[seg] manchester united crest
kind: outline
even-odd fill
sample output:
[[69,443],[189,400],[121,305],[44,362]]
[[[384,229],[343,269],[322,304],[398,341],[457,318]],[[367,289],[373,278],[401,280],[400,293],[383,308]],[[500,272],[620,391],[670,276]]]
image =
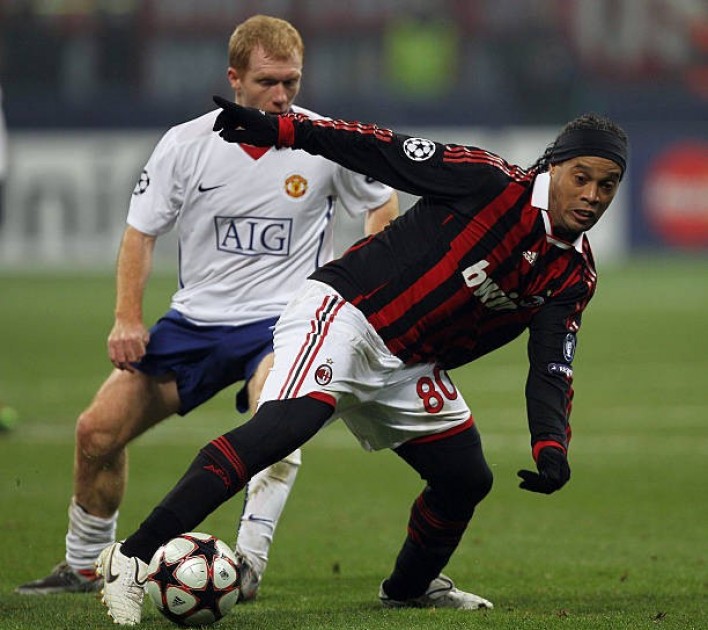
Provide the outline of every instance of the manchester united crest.
[[289,176],[285,181],[285,190],[288,195],[293,198],[299,198],[306,194],[308,187],[308,183],[306,179],[300,175],[295,174]]

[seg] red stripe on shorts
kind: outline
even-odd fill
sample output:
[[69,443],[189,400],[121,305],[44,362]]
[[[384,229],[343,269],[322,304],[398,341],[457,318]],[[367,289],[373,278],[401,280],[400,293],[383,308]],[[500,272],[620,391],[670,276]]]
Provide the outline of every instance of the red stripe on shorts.
[[444,431],[427,435],[407,441],[406,444],[419,444],[432,442],[451,437],[461,432],[470,428],[474,425],[474,419],[470,414],[470,417],[463,423],[454,426]]
[[323,392],[310,392],[306,396],[329,405],[333,407],[333,409],[336,408],[336,401],[335,397],[327,393]]
[[311,365],[321,346],[332,321],[345,302],[337,296],[327,295],[323,300],[311,322],[311,329],[308,333],[291,367],[277,398],[284,399],[295,397],[307,374],[307,370]]
[[296,397],[317,355],[321,349],[330,327],[337,315],[340,309],[344,306],[345,302],[344,300],[339,300],[335,307],[333,312],[326,317],[322,331],[315,347],[306,359],[308,359],[305,368],[302,372],[299,381],[296,385],[293,392],[293,396]]

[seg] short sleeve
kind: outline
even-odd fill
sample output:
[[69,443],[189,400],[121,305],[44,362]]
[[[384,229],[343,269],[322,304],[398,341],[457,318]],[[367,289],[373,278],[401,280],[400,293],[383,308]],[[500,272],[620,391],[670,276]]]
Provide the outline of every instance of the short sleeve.
[[389,186],[381,183],[368,176],[357,173],[337,165],[334,177],[335,190],[340,201],[349,215],[353,217],[380,206],[389,200],[394,190]]
[[166,133],[156,146],[140,175],[133,191],[128,212],[127,223],[143,233],[157,236],[172,229],[179,214],[184,199],[182,178],[179,167],[179,153],[174,128]]

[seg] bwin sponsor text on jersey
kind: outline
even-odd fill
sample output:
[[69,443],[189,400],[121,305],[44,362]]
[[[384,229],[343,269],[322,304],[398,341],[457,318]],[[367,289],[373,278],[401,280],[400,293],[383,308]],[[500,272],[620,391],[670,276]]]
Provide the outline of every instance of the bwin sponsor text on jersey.
[[515,310],[520,307],[529,308],[538,307],[544,303],[545,299],[540,296],[533,296],[519,300],[519,295],[515,292],[506,294],[497,283],[492,280],[484,270],[491,264],[487,260],[482,260],[462,270],[462,274],[466,285],[474,290],[473,294],[486,306],[493,310]]

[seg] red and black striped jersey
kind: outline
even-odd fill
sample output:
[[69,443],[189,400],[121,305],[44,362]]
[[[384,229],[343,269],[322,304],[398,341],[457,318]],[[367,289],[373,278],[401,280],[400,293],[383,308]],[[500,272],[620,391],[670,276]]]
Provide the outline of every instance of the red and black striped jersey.
[[401,190],[422,196],[416,204],[381,233],[359,241],[340,258],[317,270],[310,278],[329,284],[364,313],[392,353],[406,363],[434,362],[447,369],[466,364],[502,346],[529,330],[528,354],[530,366],[526,389],[527,407],[533,442],[551,439],[567,445],[568,421],[572,399],[572,363],[581,316],[596,287],[596,274],[588,241],[584,235],[574,245],[555,238],[547,211],[549,175],[509,164],[499,156],[478,148],[443,144],[397,134],[375,126],[327,120],[295,122],[295,147],[326,157]]

